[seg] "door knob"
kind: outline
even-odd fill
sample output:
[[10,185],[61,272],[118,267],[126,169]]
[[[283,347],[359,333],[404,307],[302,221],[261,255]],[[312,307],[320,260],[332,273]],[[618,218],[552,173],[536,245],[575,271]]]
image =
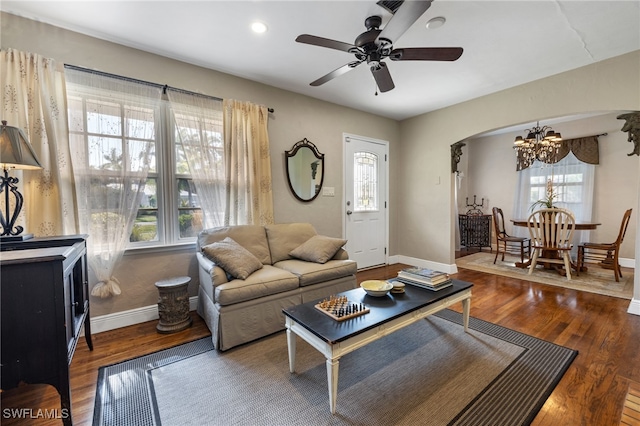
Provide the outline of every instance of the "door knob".
[[346,213],[347,215],[351,215],[353,212],[351,210],[347,210]]

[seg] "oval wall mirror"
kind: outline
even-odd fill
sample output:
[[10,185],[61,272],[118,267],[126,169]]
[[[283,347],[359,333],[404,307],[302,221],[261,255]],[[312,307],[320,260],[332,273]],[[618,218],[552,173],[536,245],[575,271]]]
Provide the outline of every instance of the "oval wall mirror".
[[319,194],[321,190],[324,178],[324,155],[319,152],[316,146],[305,138],[295,143],[290,151],[285,151],[287,177],[289,186],[292,192],[297,199],[304,202],[308,202],[314,200]]

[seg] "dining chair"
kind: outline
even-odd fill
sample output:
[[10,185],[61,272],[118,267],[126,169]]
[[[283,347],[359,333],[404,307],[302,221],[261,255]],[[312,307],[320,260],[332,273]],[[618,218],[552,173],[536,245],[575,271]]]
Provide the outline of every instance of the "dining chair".
[[557,264],[564,264],[567,280],[571,280],[571,261],[570,254],[572,247],[571,240],[574,232],[575,218],[572,212],[568,210],[559,208],[546,208],[534,212],[529,216],[528,223],[528,228],[533,246],[533,253],[529,273],[532,274],[535,269],[538,262]]
[[525,255],[528,260],[531,255],[531,239],[524,237],[519,237],[511,236],[506,232],[503,212],[501,208],[497,207],[493,207],[492,212],[496,238],[496,247],[497,245],[496,255],[493,262],[495,265],[499,254],[503,254],[501,260],[504,261],[505,254],[520,255],[521,263],[525,263]]
[[583,268],[585,259],[599,262],[602,268],[613,270],[616,282],[622,277],[621,268],[619,262],[619,251],[625,235],[632,211],[632,209],[628,209],[623,216],[617,239],[611,243],[596,243],[586,242],[578,246],[578,260],[577,258],[578,273]]

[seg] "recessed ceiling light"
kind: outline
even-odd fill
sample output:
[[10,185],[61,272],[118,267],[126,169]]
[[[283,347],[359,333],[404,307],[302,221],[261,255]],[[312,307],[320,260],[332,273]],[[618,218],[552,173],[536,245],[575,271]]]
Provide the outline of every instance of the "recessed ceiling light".
[[447,20],[443,17],[435,17],[431,19],[426,23],[426,28],[429,29],[436,29],[442,26],[443,26],[446,21]]
[[252,30],[256,33],[264,33],[268,30],[267,25],[261,22],[256,22],[258,21],[254,22],[251,25]]

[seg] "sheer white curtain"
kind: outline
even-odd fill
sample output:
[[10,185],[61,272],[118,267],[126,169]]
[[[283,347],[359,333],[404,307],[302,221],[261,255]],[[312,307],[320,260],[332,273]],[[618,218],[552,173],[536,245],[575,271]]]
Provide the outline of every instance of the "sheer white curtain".
[[73,174],[70,158],[65,101],[65,86],[62,65],[36,54],[7,49],[0,52],[0,82],[2,86],[2,119],[7,121],[8,125],[20,128],[24,131],[44,169],[33,171],[11,171],[11,175],[17,177],[24,197],[24,206],[17,223],[25,228],[26,232],[41,236],[51,236],[77,233],[76,211],[75,198],[73,194]]
[[[556,164],[548,164],[537,161],[529,167],[518,172],[519,183],[517,184],[513,218],[527,218],[533,211],[530,206],[538,200],[545,198],[546,185],[548,181],[552,181],[554,189],[559,195],[554,201],[554,206],[567,209],[573,212],[577,222],[590,222],[592,219],[595,166],[578,160],[572,152]],[[574,244],[588,240],[589,231],[576,231],[574,235]],[[529,236],[526,228],[516,227],[515,232],[517,236]]]
[[268,111],[266,107],[246,102],[231,100],[224,100],[224,141],[226,161],[226,204],[225,225],[252,224],[268,225],[274,222],[273,213],[273,202],[268,131],[267,133]]
[[155,146],[148,142],[160,131],[156,120],[161,100],[161,88],[84,71],[65,69],[69,114],[69,130],[75,173],[80,231],[91,235],[87,241],[89,265],[99,282],[91,290],[92,295],[105,298],[121,293],[118,280],[113,274],[116,265],[122,257],[130,236],[142,197],[149,169],[155,167]]
[[175,126],[177,154],[185,157],[204,216],[204,227],[209,228],[224,225],[225,200],[225,164],[222,111],[222,101],[207,97],[178,91],[168,88],[167,93],[170,103],[170,109]]

